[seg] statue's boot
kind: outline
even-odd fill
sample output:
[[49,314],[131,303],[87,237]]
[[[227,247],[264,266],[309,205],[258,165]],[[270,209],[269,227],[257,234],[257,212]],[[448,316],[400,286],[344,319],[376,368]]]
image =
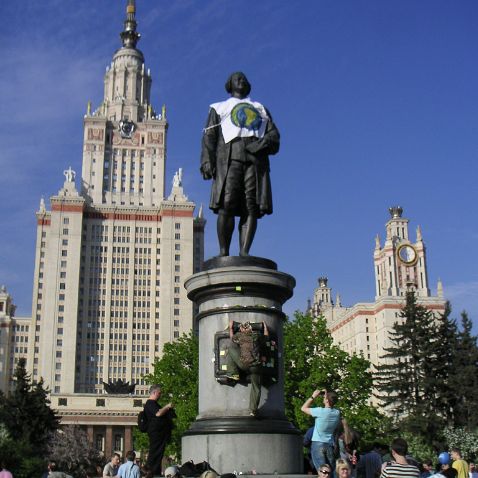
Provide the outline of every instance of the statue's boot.
[[230,245],[234,228],[234,216],[219,212],[217,222],[217,232],[219,245],[220,249],[219,256],[229,256]]
[[244,257],[249,256],[249,252],[254,238],[257,227],[257,217],[253,215],[249,215],[244,222],[241,218],[240,231],[240,256]]

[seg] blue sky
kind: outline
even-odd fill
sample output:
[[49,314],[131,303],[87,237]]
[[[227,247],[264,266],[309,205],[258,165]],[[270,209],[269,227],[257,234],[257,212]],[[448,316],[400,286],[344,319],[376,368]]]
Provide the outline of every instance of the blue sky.
[[[168,109],[168,186],[176,168],[183,167],[185,192],[197,203],[208,203],[210,183],[202,180],[198,170],[201,133],[210,103],[226,98],[223,86],[229,72],[244,70],[252,84],[252,98],[268,106],[282,134],[281,153],[271,158],[275,214],[261,220],[251,253],[275,260],[281,269],[298,279],[294,297],[284,306],[287,313],[304,308],[320,275],[327,275],[335,293],[340,292],[344,305],[374,299],[373,252],[375,234],[383,238],[388,206],[400,204],[413,232],[420,223],[427,248],[429,279],[434,291],[440,276],[456,317],[465,308],[478,324],[478,225],[477,221],[478,89],[478,1],[399,0],[242,0],[137,0],[137,17],[142,38],[138,44],[153,75],[153,103],[158,110],[164,102]],[[2,67],[0,71],[0,210],[2,223],[0,238],[0,280],[14,296],[18,315],[30,315],[36,216],[40,197],[55,194],[63,183],[63,170],[70,166],[81,174],[82,119],[89,99],[95,108],[102,99],[104,72],[120,42],[125,0],[15,0],[2,4]],[[206,258],[216,254],[215,216],[208,212]]]

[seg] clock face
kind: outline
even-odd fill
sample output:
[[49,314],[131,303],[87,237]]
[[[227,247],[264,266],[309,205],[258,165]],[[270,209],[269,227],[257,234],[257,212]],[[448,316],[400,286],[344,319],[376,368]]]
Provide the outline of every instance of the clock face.
[[404,264],[408,266],[415,265],[418,259],[418,255],[415,249],[412,245],[408,244],[404,244],[399,247],[397,251],[397,255],[400,261]]
[[121,120],[119,124],[119,130],[122,138],[131,138],[136,128],[136,126],[132,121],[126,120]]

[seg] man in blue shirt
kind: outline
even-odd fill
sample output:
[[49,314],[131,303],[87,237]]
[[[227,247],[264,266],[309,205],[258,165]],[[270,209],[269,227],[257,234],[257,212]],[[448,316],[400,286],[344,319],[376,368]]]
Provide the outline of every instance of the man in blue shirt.
[[[317,470],[324,464],[329,464],[332,470],[335,468],[334,440],[334,434],[341,420],[340,411],[333,407],[337,401],[337,394],[334,392],[315,390],[302,406],[301,411],[315,418],[314,432],[312,437],[311,454],[314,465]],[[324,407],[311,407],[312,403],[319,395],[323,395],[323,399]]]
[[118,471],[118,475],[116,475],[120,478],[140,478],[140,470],[139,466],[135,464],[136,455],[134,451],[128,451],[126,455],[127,461],[120,466]]

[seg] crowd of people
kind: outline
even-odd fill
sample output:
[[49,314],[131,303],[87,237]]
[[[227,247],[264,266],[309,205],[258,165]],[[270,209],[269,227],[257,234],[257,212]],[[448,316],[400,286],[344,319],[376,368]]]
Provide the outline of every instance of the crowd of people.
[[[315,390],[300,408],[302,412],[314,418],[314,425],[308,429],[304,437],[304,447],[310,450],[305,460],[305,472],[320,478],[478,478],[478,471],[475,464],[464,460],[459,448],[452,448],[448,451],[443,451],[434,459],[430,458],[420,462],[410,455],[407,442],[402,438],[395,438],[389,446],[378,442],[359,453],[359,435],[348,426],[339,409],[335,408],[338,398],[336,393],[325,390]],[[141,467],[134,451],[127,451],[123,464],[119,454],[115,452],[103,469],[92,468],[86,471],[86,478],[151,478],[162,475],[163,457],[166,445],[171,438],[172,422],[174,411],[173,405],[169,403],[162,407],[159,403],[161,388],[154,384],[150,389],[150,394],[144,408],[146,428],[149,438],[150,447],[146,463]],[[182,476],[199,476],[201,472],[195,474],[184,471],[178,465],[165,467],[164,478],[182,478]],[[72,478],[68,473],[58,470],[55,462],[50,461],[42,478]],[[2,463],[0,474],[0,478],[14,478]],[[218,478],[218,474],[209,469],[203,473],[200,478]],[[322,406],[313,406],[318,397],[322,398]],[[234,474],[219,475],[223,478],[234,478]],[[189,469],[183,464],[184,470]]]
[[[325,390],[315,390],[300,408],[302,412],[315,418],[314,425],[307,431],[304,437],[304,446],[310,450],[306,461],[306,469],[312,474],[318,473],[318,478],[471,478],[478,478],[474,463],[467,463],[463,458],[459,448],[451,448],[450,452],[445,451],[440,453],[436,460],[428,459],[421,463],[408,453],[408,443],[402,438],[395,438],[389,446],[378,442],[373,444],[372,448],[358,455],[358,435],[350,428],[340,412],[335,406],[338,397],[336,393]],[[323,406],[311,406],[320,396],[323,401]]]

